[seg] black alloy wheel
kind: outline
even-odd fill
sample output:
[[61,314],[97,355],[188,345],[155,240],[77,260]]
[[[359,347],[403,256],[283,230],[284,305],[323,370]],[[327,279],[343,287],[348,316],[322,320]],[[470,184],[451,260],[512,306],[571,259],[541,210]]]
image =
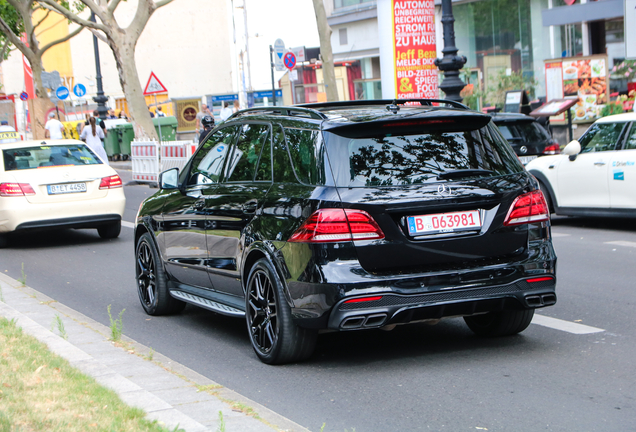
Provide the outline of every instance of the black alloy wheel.
[[306,329],[296,326],[292,319],[291,310],[285,298],[281,281],[271,263],[263,257],[255,263],[251,270],[247,281],[246,300],[246,318],[249,336],[255,352],[262,362],[269,364],[280,364],[303,360],[310,356],[314,351],[317,335],[315,330]]
[[139,239],[136,252],[136,275],[139,297],[142,305],[147,314],[152,315],[161,315],[179,312],[185,307],[185,303],[170,296],[167,286],[166,276],[161,266],[158,253],[149,233],[144,233]]

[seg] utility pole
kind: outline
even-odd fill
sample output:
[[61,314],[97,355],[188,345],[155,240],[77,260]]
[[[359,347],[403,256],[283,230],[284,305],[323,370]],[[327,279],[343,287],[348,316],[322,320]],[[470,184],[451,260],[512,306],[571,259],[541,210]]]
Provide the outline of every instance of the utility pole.
[[269,47],[270,55],[270,67],[271,71],[272,91],[272,103],[275,107],[276,105],[276,96],[275,81],[274,70],[275,66],[273,58],[273,55],[274,49],[271,44]]
[[[99,114],[99,118],[103,120],[106,119],[106,115],[108,111],[106,107],[106,103],[108,99],[104,94],[103,90],[102,81],[98,42],[97,36],[93,35],[93,40],[95,59],[96,73],[97,95],[93,99],[98,105],[97,110]],[[92,11],[91,16],[91,21],[96,22],[95,14]]]
[[243,0],[244,28],[245,26],[245,43],[247,63],[248,83],[248,87],[247,98],[248,108],[254,107],[254,101],[252,84],[251,75],[250,58],[249,51],[249,35],[248,31],[247,10],[246,6],[247,0]]

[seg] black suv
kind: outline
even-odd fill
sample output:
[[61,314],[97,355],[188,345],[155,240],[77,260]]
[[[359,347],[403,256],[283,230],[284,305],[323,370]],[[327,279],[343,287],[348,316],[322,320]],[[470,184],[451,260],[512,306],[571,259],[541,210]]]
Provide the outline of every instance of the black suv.
[[509,143],[524,165],[539,156],[557,154],[561,151],[558,142],[554,140],[545,128],[535,118],[522,114],[502,113],[498,113],[493,116],[493,120]]
[[176,168],[161,173],[160,191],[140,205],[135,232],[136,275],[140,300],[148,315],[177,313],[188,303],[230,316],[245,317],[250,340],[258,357],[265,363],[287,363],[307,358],[313,352],[319,330],[391,329],[397,325],[425,321],[433,323],[448,317],[462,317],[475,334],[488,336],[511,335],[525,330],[536,308],[555,304],[556,258],[551,240],[548,207],[535,179],[526,172],[488,115],[471,111],[459,103],[427,100],[377,100],[252,109],[238,112],[213,131],[180,173]]

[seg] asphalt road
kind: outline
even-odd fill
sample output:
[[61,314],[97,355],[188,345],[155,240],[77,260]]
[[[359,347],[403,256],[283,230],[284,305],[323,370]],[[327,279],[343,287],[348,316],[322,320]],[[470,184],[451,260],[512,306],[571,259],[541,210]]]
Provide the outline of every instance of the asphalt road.
[[[554,242],[558,255],[558,305],[538,311],[543,318],[519,336],[488,340],[474,336],[459,318],[444,321],[435,326],[422,325],[402,326],[390,332],[379,331],[321,334],[314,357],[301,364],[274,367],[261,364],[252,351],[243,320],[221,316],[189,305],[180,316],[150,317],[143,312],[137,296],[134,278],[132,229],[124,227],[118,240],[102,241],[94,230],[27,234],[15,239],[9,249],[0,250],[0,270],[17,279],[22,277],[22,262],[28,285],[108,326],[107,305],[112,305],[113,315],[124,309],[124,334],[317,432],[325,422],[325,431],[479,431],[636,431],[636,338],[634,334],[636,295],[636,222],[617,220],[595,220],[557,217],[553,221]],[[132,223],[141,200],[157,191],[146,186],[128,186],[125,220]],[[130,180],[130,172],[121,172],[124,181]]]

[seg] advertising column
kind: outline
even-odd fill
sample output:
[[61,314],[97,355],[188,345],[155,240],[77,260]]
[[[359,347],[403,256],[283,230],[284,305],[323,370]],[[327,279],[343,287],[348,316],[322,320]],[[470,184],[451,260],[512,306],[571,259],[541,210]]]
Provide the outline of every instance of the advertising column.
[[378,0],[377,6],[381,72],[382,80],[382,97],[386,99],[401,98],[438,98],[438,70],[433,63],[437,55],[436,48],[436,33],[434,0],[427,1],[413,0]]

